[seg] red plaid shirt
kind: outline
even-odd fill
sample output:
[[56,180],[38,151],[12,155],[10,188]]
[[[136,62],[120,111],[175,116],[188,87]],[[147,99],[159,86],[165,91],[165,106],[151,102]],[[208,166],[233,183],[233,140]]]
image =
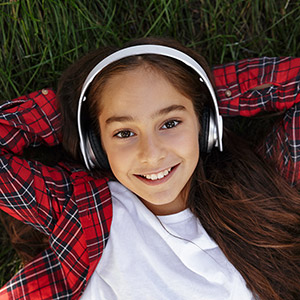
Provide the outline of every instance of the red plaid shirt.
[[[112,204],[106,180],[93,177],[82,168],[61,164],[55,167],[50,167],[34,161],[28,161],[22,158],[23,148],[45,144],[52,147],[60,142],[61,119],[58,111],[53,90],[43,90],[12,100],[0,106],[0,142],[1,146],[0,169],[0,207],[11,215],[49,235],[50,246],[12,278],[0,291],[0,299],[78,299],[83,291],[88,280],[98,264],[108,239],[112,216]],[[216,67],[214,71],[219,99],[220,111],[222,115],[233,115],[252,116],[265,111],[286,111],[282,122],[276,125],[268,137],[265,146],[267,157],[272,157],[274,151],[279,149],[281,154],[280,169],[292,184],[297,183],[300,175],[298,171],[300,134],[299,121],[300,59],[286,58],[279,59],[269,58],[247,60]],[[272,87],[258,91],[250,89],[265,83],[271,83]]]
[[[237,62],[215,67],[214,73],[219,101],[219,105],[220,113],[224,116],[241,116],[250,117],[265,112],[284,112],[283,118],[275,125],[270,133],[267,137],[264,144],[259,147],[266,159],[271,159],[275,154],[278,155],[279,162],[278,171],[293,185],[299,184],[300,176],[299,167],[300,153],[300,58],[265,58],[247,59]],[[256,87],[263,84],[271,84],[271,87],[260,90],[252,90]]]

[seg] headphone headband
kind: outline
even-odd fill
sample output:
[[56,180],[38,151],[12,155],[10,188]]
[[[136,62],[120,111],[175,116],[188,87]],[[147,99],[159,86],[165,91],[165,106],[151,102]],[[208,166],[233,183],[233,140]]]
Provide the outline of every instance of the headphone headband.
[[80,147],[86,166],[94,166],[87,154],[86,149],[86,135],[84,134],[81,122],[81,116],[82,106],[86,98],[85,93],[91,83],[98,73],[110,64],[121,59],[132,56],[147,54],[153,54],[166,56],[182,62],[197,72],[200,81],[205,83],[212,97],[214,105],[215,118],[217,141],[216,145],[222,152],[222,143],[223,125],[222,118],[219,114],[217,101],[215,93],[211,83],[204,69],[192,58],[186,54],[176,49],[160,45],[144,44],[146,45],[140,45],[128,47],[115,52],[105,58],[96,65],[91,71],[87,77],[82,87],[81,93],[79,98],[77,116],[77,122],[80,141]]

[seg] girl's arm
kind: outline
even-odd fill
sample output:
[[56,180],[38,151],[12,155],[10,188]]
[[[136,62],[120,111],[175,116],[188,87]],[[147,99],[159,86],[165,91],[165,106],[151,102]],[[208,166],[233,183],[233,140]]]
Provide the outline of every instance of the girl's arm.
[[265,58],[248,59],[214,67],[214,74],[217,92],[219,99],[219,107],[221,115],[240,116],[250,117],[262,112],[281,111],[291,108],[296,103],[300,101],[299,87],[300,83],[300,58],[293,58],[289,57],[281,58]]
[[227,116],[243,116],[247,117],[254,116],[260,113],[281,111],[284,113],[282,119],[274,125],[273,129],[267,137],[264,143],[259,150],[266,159],[275,160],[279,171],[288,181],[292,185],[297,185],[300,181],[300,58],[295,58],[288,57],[284,58],[262,58],[245,60],[216,67],[214,71],[216,86],[219,99],[220,114]]
[[42,90],[13,100],[0,105],[0,208],[16,218],[22,221],[32,225],[37,229],[47,234],[50,234],[66,202],[69,198],[72,192],[68,174],[63,168],[57,167],[49,167],[35,161],[25,160],[22,156],[24,149],[29,146],[37,146],[41,144],[52,146],[58,145],[60,141],[60,136],[61,120],[60,115],[57,111],[57,106],[53,90]]

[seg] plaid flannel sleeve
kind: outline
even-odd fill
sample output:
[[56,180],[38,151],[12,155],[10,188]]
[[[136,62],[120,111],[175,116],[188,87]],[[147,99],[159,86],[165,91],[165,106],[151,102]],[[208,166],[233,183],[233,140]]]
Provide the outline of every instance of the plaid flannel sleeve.
[[[281,121],[275,124],[272,131],[266,138],[264,145],[261,145],[260,151],[266,159],[275,159],[278,163],[278,170],[288,181],[292,185],[297,185],[300,181],[300,72],[300,58],[285,57],[281,58],[270,58],[264,57],[262,58],[249,59],[214,67],[214,73],[217,93],[219,100],[219,105],[220,113],[225,116],[243,116],[247,117],[254,116],[260,113],[282,111],[284,116]],[[269,86],[259,91],[254,88],[267,83]]]
[[[300,58],[293,58],[289,57],[281,58],[272,58],[262,57],[264,58],[247,59],[223,65],[217,66],[213,69],[215,80],[217,93],[219,100],[219,108],[222,115],[250,117],[262,112],[281,111],[289,109],[296,103],[300,101],[300,96],[299,92],[300,86]],[[255,90],[255,88],[264,84],[270,84],[270,87],[262,90]]]
[[37,229],[47,234],[50,234],[56,221],[61,213],[66,202],[72,193],[71,186],[67,172],[63,168],[57,167],[49,167],[35,161],[28,161],[21,157],[24,149],[29,146],[37,146],[41,144],[52,146],[59,144],[61,137],[60,131],[61,125],[61,119],[57,110],[57,106],[54,92],[50,89],[35,92],[4,103],[0,107],[0,208],[19,220],[32,225]]

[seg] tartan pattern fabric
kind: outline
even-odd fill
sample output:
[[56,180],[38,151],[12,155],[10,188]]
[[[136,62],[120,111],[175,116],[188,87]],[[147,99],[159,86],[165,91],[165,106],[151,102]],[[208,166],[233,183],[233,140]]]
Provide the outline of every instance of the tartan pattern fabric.
[[[278,170],[288,181],[292,185],[298,184],[300,179],[299,165],[300,155],[300,64],[300,58],[285,57],[279,58],[274,58],[262,57],[264,58],[248,59],[215,67],[214,72],[219,102],[220,113],[224,116],[243,116],[248,117],[255,116],[262,113],[282,111],[284,114],[283,119],[273,127],[273,129],[267,137],[264,145],[261,146],[259,150],[267,159],[271,159],[276,156],[278,160]],[[271,84],[271,86],[260,90],[253,90],[255,87],[264,84]]]
[[106,179],[100,178],[94,178],[78,167],[64,164],[55,167],[48,167],[38,162],[28,161],[21,157],[24,149],[30,145],[36,146],[43,144],[50,146],[56,146],[61,141],[61,119],[57,109],[55,94],[52,90],[47,90],[46,96],[40,91],[18,98],[3,104],[0,108],[0,137],[1,149],[0,168],[1,172],[0,181],[0,208],[20,220],[33,226],[49,236],[49,248],[43,252],[32,262],[27,265],[8,282],[0,291],[0,299],[78,299],[91,275],[96,267],[107,241],[112,218],[112,210],[110,194]]
[[[95,178],[80,167],[61,163],[54,167],[46,166],[38,162],[25,160],[22,156],[24,148],[44,144],[48,146],[56,146],[61,140],[61,119],[58,111],[54,92],[49,89],[46,93],[39,91],[7,102],[0,106],[0,208],[20,220],[49,235],[49,248],[43,252],[14,276],[0,291],[0,299],[79,299],[79,298],[98,263],[108,239],[112,216],[112,207],[110,193],[105,178]],[[276,151],[280,151],[282,172],[293,185],[298,182],[299,140],[299,105],[300,59],[288,58],[259,58],[237,62],[215,67],[214,72],[221,114],[232,116],[237,115],[252,116],[265,111],[286,111],[282,122],[276,125],[268,137],[264,148],[266,157],[272,157]],[[258,91],[250,90],[264,83],[271,83],[271,87]]]

